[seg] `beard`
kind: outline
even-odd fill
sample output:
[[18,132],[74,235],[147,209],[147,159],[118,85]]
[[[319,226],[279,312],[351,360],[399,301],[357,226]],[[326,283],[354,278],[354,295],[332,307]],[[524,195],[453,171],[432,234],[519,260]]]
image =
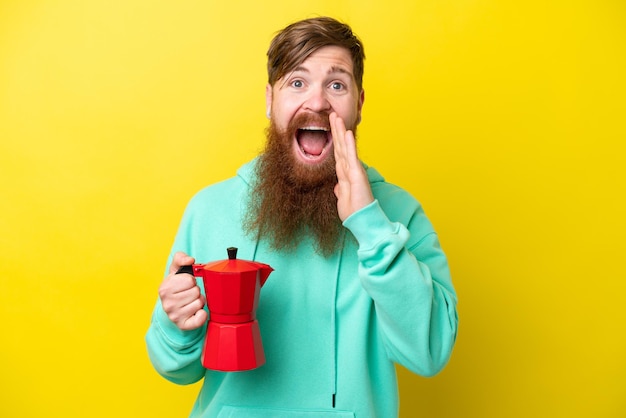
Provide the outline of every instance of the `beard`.
[[267,239],[272,249],[289,252],[294,251],[306,236],[312,238],[316,252],[326,257],[330,256],[341,247],[344,235],[344,231],[337,209],[337,199],[334,193],[334,188],[337,183],[334,154],[329,155],[324,161],[315,165],[309,165],[299,162],[294,155],[292,140],[298,132],[298,127],[306,126],[313,123],[330,128],[328,114],[309,114],[294,118],[285,131],[279,131],[272,120],[267,130],[267,141],[265,149],[259,158],[256,168],[256,180],[252,187],[246,215],[244,219],[244,229],[248,234]]

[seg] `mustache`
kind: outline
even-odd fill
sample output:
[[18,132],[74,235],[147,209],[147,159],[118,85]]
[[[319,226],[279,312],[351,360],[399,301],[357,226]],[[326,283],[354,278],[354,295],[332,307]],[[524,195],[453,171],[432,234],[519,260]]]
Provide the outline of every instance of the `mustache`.
[[287,127],[287,133],[291,136],[296,133],[298,129],[308,126],[317,126],[325,128],[329,130],[331,129],[329,115],[331,113],[323,111],[325,112],[317,112],[303,113],[295,116],[289,123]]

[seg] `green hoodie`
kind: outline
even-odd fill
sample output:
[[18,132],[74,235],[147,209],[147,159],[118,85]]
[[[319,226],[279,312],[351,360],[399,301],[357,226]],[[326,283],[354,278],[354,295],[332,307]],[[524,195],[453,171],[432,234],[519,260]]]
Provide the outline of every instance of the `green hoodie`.
[[456,295],[452,284],[446,259],[431,224],[417,201],[405,191],[385,181],[374,168],[366,168],[376,201],[346,219],[343,226],[354,236],[346,238],[341,251],[326,259],[316,253],[310,240],[304,236],[295,253],[279,253],[270,249],[266,242],[252,240],[241,228],[246,199],[255,171],[253,162],[242,167],[236,177],[203,189],[190,202],[183,217],[168,264],[176,251],[183,251],[202,263],[224,259],[226,247],[239,247],[238,258],[267,263],[275,269],[262,289],[257,314],[267,363],[258,369],[242,372],[217,372],[203,368],[200,361],[206,327],[191,331],[182,331],[168,318],[158,300],[146,338],[149,355],[156,370],[167,379],[178,384],[189,384],[204,378],[204,382],[190,417],[248,418],[315,417],[393,417],[398,415],[398,395],[394,361],[422,376],[432,376],[443,368],[451,355],[457,332]]

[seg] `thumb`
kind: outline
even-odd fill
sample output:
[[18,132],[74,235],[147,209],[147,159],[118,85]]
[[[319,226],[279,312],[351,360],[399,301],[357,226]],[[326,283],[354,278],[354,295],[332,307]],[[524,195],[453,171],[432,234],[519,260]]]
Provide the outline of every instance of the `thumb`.
[[174,256],[169,268],[169,274],[175,274],[182,266],[186,266],[191,265],[195,262],[194,258],[188,255],[183,252],[177,252]]

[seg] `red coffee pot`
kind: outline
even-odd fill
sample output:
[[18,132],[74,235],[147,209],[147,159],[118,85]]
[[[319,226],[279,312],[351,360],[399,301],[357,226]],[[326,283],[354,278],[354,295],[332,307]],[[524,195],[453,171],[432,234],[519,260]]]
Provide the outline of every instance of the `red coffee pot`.
[[237,249],[231,246],[228,250],[228,259],[214,262],[183,267],[179,272],[189,273],[203,279],[209,313],[206,336],[201,359],[203,366],[209,369],[221,371],[242,371],[256,368],[266,363],[256,312],[261,288],[273,270],[269,265],[257,262],[236,259]]

